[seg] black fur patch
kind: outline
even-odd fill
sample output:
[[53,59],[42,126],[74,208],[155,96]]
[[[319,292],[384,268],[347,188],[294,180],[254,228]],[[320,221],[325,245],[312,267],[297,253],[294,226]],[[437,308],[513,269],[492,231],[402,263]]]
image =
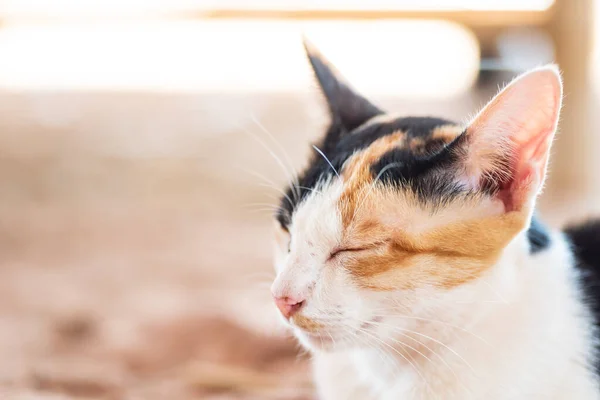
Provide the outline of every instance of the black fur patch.
[[354,130],[368,120],[384,112],[352,88],[334,67],[311,43],[305,40],[304,44],[307,56],[322,93],[326,101],[331,119],[331,126],[320,147],[321,151],[330,151],[346,133]]
[[[372,173],[375,178],[381,173],[380,179],[385,183],[413,190],[424,201],[438,201],[461,193],[460,188],[449,179],[452,172],[451,165],[456,159],[454,148],[461,145],[464,134],[446,148],[434,147],[438,152],[420,154],[416,155],[408,148],[393,150],[387,153],[376,163],[372,166]],[[320,148],[331,162],[336,171],[341,171],[346,161],[356,152],[366,148],[379,139],[398,131],[404,132],[409,140],[413,138],[420,138],[427,143],[434,141],[430,137],[435,128],[454,123],[444,119],[428,117],[407,117],[379,123],[368,123],[341,137],[335,145],[327,149]],[[299,190],[289,187],[286,194],[295,201],[293,205],[284,198],[281,203],[277,218],[283,227],[287,228],[295,208],[319,183],[335,176],[335,172],[320,154],[315,153],[308,167],[299,178]],[[335,123],[330,127],[329,132],[336,129]]]
[[[372,170],[375,177],[380,176],[381,181],[387,184],[412,191],[420,201],[436,206],[453,199],[460,195],[465,194],[465,189],[455,182],[455,170],[453,166],[458,160],[459,149],[463,146],[466,136],[461,135],[446,147],[437,145],[433,146],[436,151],[416,155],[408,148],[402,148],[394,149],[383,155],[377,163],[372,166]],[[408,140],[417,137],[423,138],[429,143],[437,140],[427,140],[428,134],[410,129],[407,132]],[[426,121],[431,123],[430,118]]]
[[535,215],[532,220],[531,224],[527,232],[527,236],[530,246],[530,250],[532,254],[538,253],[548,248],[551,244],[550,237],[546,228],[538,218]]
[[[594,318],[596,324],[596,328],[600,330],[600,220],[594,220],[581,225],[573,226],[566,228],[565,232],[571,243],[577,262],[576,264],[581,273],[581,279],[580,283]],[[596,354],[594,358],[596,373],[600,375],[600,363]],[[597,354],[600,348],[596,348]]]

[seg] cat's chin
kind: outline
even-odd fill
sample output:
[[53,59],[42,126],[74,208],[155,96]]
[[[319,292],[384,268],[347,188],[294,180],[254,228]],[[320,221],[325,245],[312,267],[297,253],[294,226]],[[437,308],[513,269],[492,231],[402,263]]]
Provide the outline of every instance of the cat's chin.
[[337,338],[327,333],[310,333],[298,330],[294,332],[296,337],[302,346],[306,349],[313,352],[333,352],[346,350],[356,346],[354,345],[343,338]]
[[295,336],[303,346],[307,349],[311,351],[332,351],[335,349],[336,345],[335,339],[326,334],[315,334],[297,330],[295,332]]

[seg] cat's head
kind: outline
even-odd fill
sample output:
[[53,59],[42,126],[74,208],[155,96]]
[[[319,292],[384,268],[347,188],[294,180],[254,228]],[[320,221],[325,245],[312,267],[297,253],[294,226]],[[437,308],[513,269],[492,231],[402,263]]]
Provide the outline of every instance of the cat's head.
[[558,70],[554,65],[536,69],[519,77],[506,87],[468,123],[463,125],[438,118],[424,117],[396,117],[386,113],[352,89],[333,67],[312,46],[307,44],[308,56],[328,106],[331,122],[308,167],[287,190],[276,217],[276,278],[272,286],[272,293],[279,308],[303,344],[312,349],[357,346],[379,340],[389,333],[390,319],[396,318],[393,325],[414,322],[436,310],[451,293],[466,290],[496,267],[499,259],[529,225],[535,201],[544,181],[550,148],[557,125],[561,105],[562,85]]

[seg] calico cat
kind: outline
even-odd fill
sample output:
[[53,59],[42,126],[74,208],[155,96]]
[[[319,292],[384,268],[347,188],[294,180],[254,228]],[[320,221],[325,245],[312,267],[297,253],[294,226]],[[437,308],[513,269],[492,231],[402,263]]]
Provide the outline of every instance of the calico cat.
[[545,178],[548,159],[561,108],[562,86],[559,70],[552,65],[530,71],[507,85],[466,126],[434,117],[398,117],[384,112],[354,90],[311,44],[306,44],[307,54],[329,109],[331,123],[307,169],[287,190],[276,216],[276,277],[271,290],[278,309],[297,338],[313,354],[314,376],[320,400],[397,399],[600,399],[597,345],[598,287],[600,280],[600,222],[560,231],[547,230],[534,216],[535,203]]

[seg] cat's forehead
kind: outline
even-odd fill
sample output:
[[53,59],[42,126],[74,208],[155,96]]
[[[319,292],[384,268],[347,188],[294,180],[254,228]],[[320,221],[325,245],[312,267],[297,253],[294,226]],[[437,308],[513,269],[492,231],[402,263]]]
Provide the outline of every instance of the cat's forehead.
[[282,202],[278,219],[284,227],[288,225],[298,205],[326,183],[340,176],[344,183],[345,189],[342,194],[343,202],[352,202],[352,198],[358,198],[358,190],[376,179],[395,185],[402,182],[423,186],[414,189],[431,198],[455,191],[454,187],[435,186],[426,176],[427,172],[452,161],[452,153],[440,154],[443,149],[463,132],[464,128],[451,121],[440,118],[426,117],[399,117],[388,115],[380,115],[371,119],[351,132],[347,133],[331,148],[324,153],[325,158],[320,154],[315,154],[306,170],[299,178],[299,188],[288,187],[288,195],[294,199],[293,203],[286,200]]
[[463,130],[460,126],[453,122],[445,119],[432,117],[398,117],[393,115],[385,114],[371,119],[359,127],[349,134],[341,138],[335,149],[336,152],[342,152],[362,150],[368,147],[378,140],[388,135],[400,132],[404,133],[407,139],[413,140],[413,143],[422,142],[422,143],[443,141],[448,142],[452,141]]
[[439,118],[429,117],[395,117],[391,115],[382,115],[373,118],[349,133],[340,138],[337,144],[325,154],[332,163],[333,169],[323,157],[315,157],[303,177],[304,183],[309,185],[314,183],[305,178],[315,175],[317,185],[320,180],[331,177],[336,173],[344,175],[346,183],[356,172],[359,165],[364,168],[367,175],[375,177],[385,169],[406,180],[412,180],[416,178],[423,172],[439,163],[441,158],[436,157],[445,146],[452,142],[463,132],[464,128],[451,121]]

